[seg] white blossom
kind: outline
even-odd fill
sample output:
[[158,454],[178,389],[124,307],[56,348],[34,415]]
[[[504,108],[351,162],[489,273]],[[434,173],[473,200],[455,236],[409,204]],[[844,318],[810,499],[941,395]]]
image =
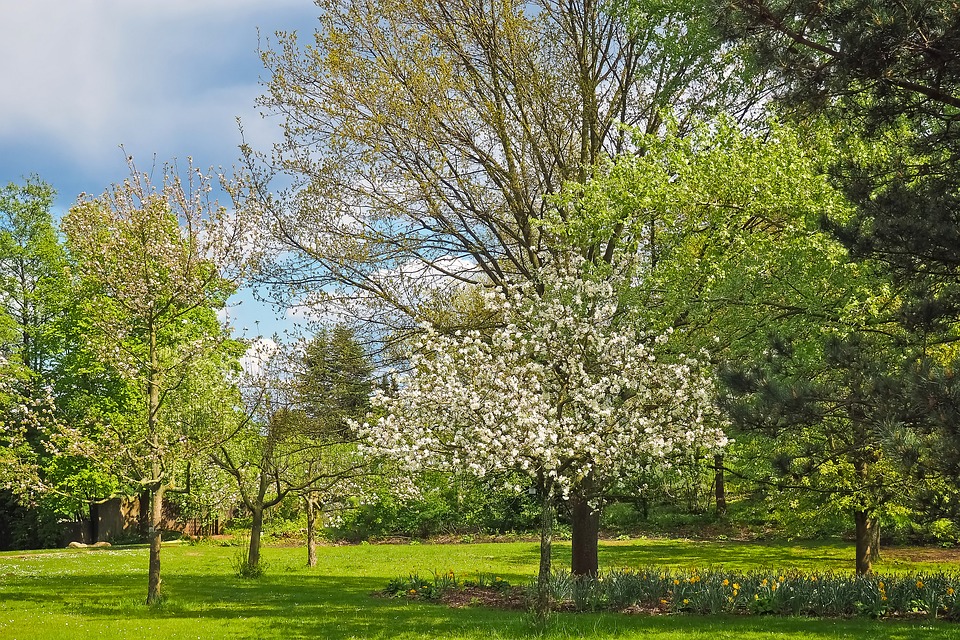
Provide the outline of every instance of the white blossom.
[[396,395],[377,394],[373,400],[375,411],[361,429],[374,449],[395,457],[411,469],[438,464],[482,476],[493,471],[521,470],[535,477],[555,478],[559,490],[567,495],[588,473],[601,482],[640,472],[652,457],[661,459],[678,449],[696,446],[719,448],[727,442],[714,403],[714,387],[702,361],[687,355],[664,360],[672,331],[650,336],[638,329],[635,318],[623,309],[618,297],[631,283],[630,265],[602,274],[590,273],[583,259],[575,255],[548,262],[535,279],[509,286],[506,291],[484,291],[485,307],[501,320],[500,328],[487,332],[461,331],[449,336],[428,325],[412,349],[410,373],[398,377]]

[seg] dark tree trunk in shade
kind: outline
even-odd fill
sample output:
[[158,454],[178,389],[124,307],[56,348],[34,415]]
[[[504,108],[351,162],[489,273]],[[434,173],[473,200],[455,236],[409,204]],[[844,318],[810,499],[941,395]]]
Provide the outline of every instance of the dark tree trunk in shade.
[[587,498],[580,496],[570,498],[571,522],[572,533],[571,540],[571,573],[576,576],[596,576],[598,572],[598,546],[600,511],[591,507]]
[[97,503],[90,502],[88,511],[89,515],[89,529],[88,534],[89,538],[88,542],[91,544],[98,542],[99,530],[98,532],[99,510]]
[[723,454],[716,454],[714,458],[715,484],[715,492],[716,514],[718,518],[724,518],[727,514],[727,505],[725,489],[724,460]]

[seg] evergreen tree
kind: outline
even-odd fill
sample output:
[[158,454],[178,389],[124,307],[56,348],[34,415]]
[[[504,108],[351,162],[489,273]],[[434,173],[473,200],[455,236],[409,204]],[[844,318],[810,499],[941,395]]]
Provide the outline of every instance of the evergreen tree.
[[825,226],[849,248],[854,259],[883,268],[897,294],[897,304],[888,306],[886,319],[902,326],[901,343],[886,347],[907,352],[911,356],[901,360],[894,380],[883,381],[886,372],[879,366],[875,385],[887,384],[898,402],[881,401],[890,408],[897,404],[911,408],[898,424],[891,419],[891,442],[904,467],[924,480],[933,475],[960,477],[951,452],[960,448],[960,438],[951,416],[955,413],[953,373],[958,361],[954,346],[960,335],[960,174],[954,168],[960,153],[960,133],[955,124],[960,104],[960,5],[944,0],[826,0],[707,0],[725,36],[751,46],[759,67],[780,77],[776,103],[782,111],[800,118],[826,118],[848,150],[828,171],[856,208],[855,215],[843,221],[825,216]]

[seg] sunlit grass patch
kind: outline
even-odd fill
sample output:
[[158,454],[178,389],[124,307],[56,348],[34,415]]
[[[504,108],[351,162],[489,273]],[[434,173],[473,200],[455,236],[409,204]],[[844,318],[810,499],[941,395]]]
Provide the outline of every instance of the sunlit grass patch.
[[[116,640],[134,637],[179,638],[363,638],[442,638],[480,640],[499,638],[724,639],[748,640],[775,637],[803,640],[869,637],[874,640],[915,638],[960,638],[960,624],[922,621],[876,621],[863,618],[831,620],[750,616],[632,615],[605,612],[559,613],[543,629],[524,610],[499,610],[482,606],[453,607],[408,599],[374,597],[394,577],[415,574],[433,579],[453,571],[459,583],[497,579],[515,586],[528,584],[537,573],[537,544],[519,542],[502,544],[329,546],[318,549],[318,567],[307,568],[304,548],[265,548],[263,552],[272,569],[259,580],[238,579],[231,564],[235,548],[210,545],[164,547],[162,554],[165,599],[161,607],[145,607],[147,550],[142,548],[87,551],[58,551],[34,554],[0,553],[0,639],[13,640],[96,638]],[[703,545],[680,541],[636,540],[601,546],[601,565],[609,572],[619,567],[638,566],[631,558],[660,558],[656,565],[675,572],[722,566],[725,556],[737,570],[769,566],[763,558],[789,558],[840,574],[853,565],[850,545],[761,545],[755,549],[730,543]],[[569,564],[569,543],[556,545],[556,567]],[[901,557],[902,567],[918,566]]]

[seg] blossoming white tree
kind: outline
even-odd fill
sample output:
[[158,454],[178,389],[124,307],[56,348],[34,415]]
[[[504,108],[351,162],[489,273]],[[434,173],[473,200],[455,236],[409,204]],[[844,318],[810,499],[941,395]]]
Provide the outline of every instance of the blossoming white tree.
[[378,395],[374,401],[384,414],[365,428],[374,447],[402,460],[411,467],[438,466],[479,475],[515,468],[526,472],[534,480],[542,500],[541,553],[539,579],[542,606],[550,570],[553,496],[580,496],[589,485],[606,483],[660,461],[679,448],[698,445],[713,449],[723,446],[725,439],[713,403],[713,385],[700,360],[686,355],[661,360],[670,333],[652,335],[639,328],[630,305],[623,302],[631,290],[632,260],[594,266],[575,253],[557,254],[563,257],[547,261],[536,278],[485,293],[487,310],[497,316],[499,327],[489,332],[469,331],[445,335],[428,326],[414,347],[410,372],[401,377],[396,395]]
[[10,363],[0,355],[0,489],[10,490],[22,503],[28,504],[45,488],[40,473],[40,451],[33,440],[38,440],[57,424],[54,400],[50,387],[33,388],[23,367]]

